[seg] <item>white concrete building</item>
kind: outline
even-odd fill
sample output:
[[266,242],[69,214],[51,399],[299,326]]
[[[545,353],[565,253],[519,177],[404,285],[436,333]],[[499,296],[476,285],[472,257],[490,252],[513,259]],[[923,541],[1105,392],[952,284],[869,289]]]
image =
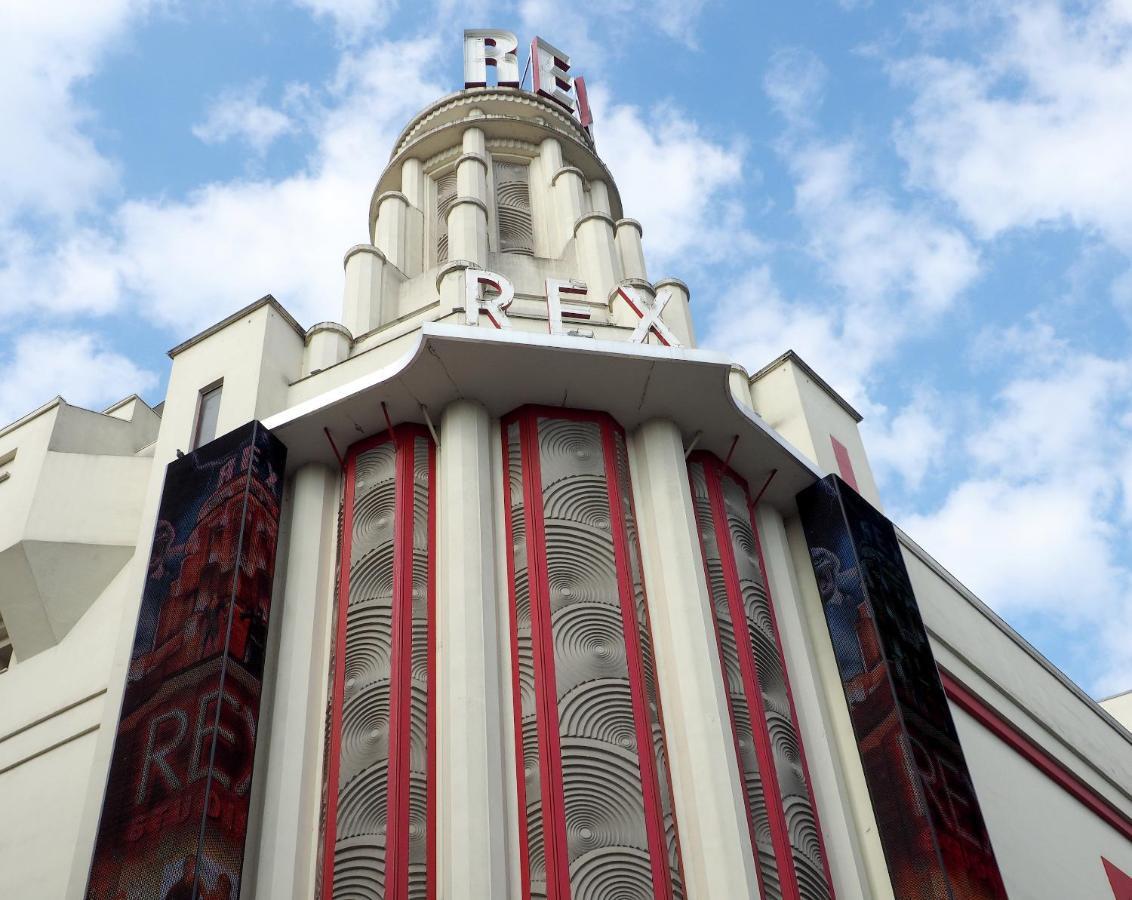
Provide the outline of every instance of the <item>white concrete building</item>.
[[[515,87],[505,32],[468,36],[470,84],[480,59],[495,52],[500,86],[469,86],[423,109],[400,134],[368,206],[371,242],[346,250],[342,320],[302,327],[274,297],[264,297],[172,349],[167,396],[156,408],[133,396],[98,414],[55,399],[0,432],[0,896],[26,900],[200,896],[256,898],[816,898],[995,897],[1069,899],[1132,897],[1132,716],[1126,695],[1104,711],[901,531],[892,532],[845,487],[881,506],[854,409],[788,348],[777,360],[734,360],[696,344],[688,285],[646,267],[641,234],[591,139],[561,52],[540,43],[534,65],[545,95]],[[173,494],[176,473],[208,470],[211,449],[255,420],[286,449],[285,469],[247,461],[222,471],[204,504]],[[223,637],[219,688],[180,711],[177,697],[209,653],[178,657]],[[202,601],[207,571],[231,547],[231,593],[220,607]],[[240,578],[266,578],[252,602]],[[193,519],[185,539],[169,510]]]

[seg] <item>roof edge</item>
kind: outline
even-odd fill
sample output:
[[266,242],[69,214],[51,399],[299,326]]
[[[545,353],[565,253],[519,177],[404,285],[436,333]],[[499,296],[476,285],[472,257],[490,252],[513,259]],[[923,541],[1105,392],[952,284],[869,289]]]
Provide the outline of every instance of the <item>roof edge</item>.
[[306,331],[280,302],[269,293],[191,337],[167,351],[167,355],[171,360],[181,353],[227,327],[227,326],[265,306],[271,306],[294,331],[299,337],[305,341]]
[[793,349],[789,349],[749,377],[752,383],[787,361],[792,362],[829,395],[831,399],[858,423],[862,422],[864,417],[835,390],[807,363]]

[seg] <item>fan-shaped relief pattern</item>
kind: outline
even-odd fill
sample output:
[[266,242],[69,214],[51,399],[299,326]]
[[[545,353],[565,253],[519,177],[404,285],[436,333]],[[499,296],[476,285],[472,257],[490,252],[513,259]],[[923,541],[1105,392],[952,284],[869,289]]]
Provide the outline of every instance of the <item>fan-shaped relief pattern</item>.
[[529,187],[529,166],[501,161],[494,161],[493,172],[495,186],[496,214],[499,236],[499,248],[501,252],[532,255],[534,247],[532,212]]
[[697,455],[688,463],[693,501],[712,601],[721,664],[726,682],[737,752],[764,894],[773,897],[783,896],[783,883],[796,884],[802,900],[821,900],[832,897],[817,820],[807,779],[800,737],[790,698],[785,666],[760,555],[759,545],[746,487],[713,458]]
[[349,594],[346,610],[346,640],[341,707],[341,734],[334,862],[334,898],[383,898],[385,894],[385,853],[387,833],[393,608],[396,458],[392,444],[384,444],[356,455],[353,466],[353,506],[350,511]]
[[371,836],[351,839],[339,840],[335,848],[333,882],[333,897],[337,900],[381,900],[385,897],[384,842],[374,840]]
[[[513,651],[526,800],[525,819],[528,897],[545,897],[549,883],[568,879],[571,896],[633,900],[637,898],[683,897],[676,825],[672,811],[654,663],[622,437],[609,420],[595,416],[520,413],[505,429],[511,559]],[[551,753],[542,770],[529,757]],[[538,784],[543,770],[552,775],[548,785]],[[539,546],[525,547],[532,534],[539,538]],[[535,789],[543,803],[532,802]]]
[[739,632],[735,629],[725,575],[723,555],[716,527],[715,515],[706,467],[697,460],[688,465],[693,499],[709,590],[721,666],[727,692],[740,775],[745,798],[760,881],[764,894],[771,897],[780,896],[778,865],[774,850],[769,812],[763,786],[755,735],[742,673],[738,640]]
[[[825,878],[822,848],[810,789],[807,780],[799,731],[793,715],[783,655],[778,636],[746,490],[734,479],[724,473],[720,479],[729,535],[741,588],[745,622],[755,660],[770,742],[794,865],[799,874],[799,888],[804,899],[831,897],[831,892]],[[816,868],[823,873],[816,891],[813,879],[802,880],[800,870]]]
[[[649,848],[638,754],[606,739],[616,736],[601,722],[617,718],[631,722],[634,736],[637,730],[610,518],[610,503],[601,426],[598,422],[539,418],[538,429],[547,576],[550,588],[549,605],[561,748],[561,774],[567,858],[572,874],[582,858],[604,848],[631,848],[648,858]],[[602,854],[589,863],[590,878],[601,882],[616,877],[613,871],[604,874],[595,868],[597,860],[610,867],[620,865],[622,853]],[[578,715],[588,693],[589,707],[599,706],[598,715]],[[651,873],[644,896],[652,896]]]
[[519,422],[513,422],[505,430],[506,512],[511,550],[511,626],[513,674],[515,681],[515,708],[521,800],[520,826],[525,837],[529,891],[532,898],[546,896],[546,873],[543,831],[543,818],[539,739],[534,665],[533,628],[526,537],[527,530],[525,513]]
[[[426,899],[430,882],[428,864],[431,715],[431,497],[433,474],[431,442],[425,437],[414,435],[354,453],[347,468],[354,502],[346,512],[349,568],[344,583],[348,603],[338,602],[346,647],[339,665],[337,779],[333,824],[333,870],[329,874],[332,900],[383,900],[387,895]],[[401,874],[395,877],[392,861],[395,847]]]
[[438,176],[435,181],[436,207],[436,214],[434,224],[436,239],[436,257],[437,263],[442,263],[448,260],[448,214],[457,194],[457,175],[454,167],[448,171]]

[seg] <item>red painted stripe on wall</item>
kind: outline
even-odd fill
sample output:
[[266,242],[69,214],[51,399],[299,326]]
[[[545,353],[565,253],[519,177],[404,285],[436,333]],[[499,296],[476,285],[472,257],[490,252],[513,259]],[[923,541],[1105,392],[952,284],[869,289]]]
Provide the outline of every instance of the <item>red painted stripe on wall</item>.
[[954,676],[941,668],[940,673],[947,698],[1052,781],[1125,838],[1132,841],[1132,819],[1105,798],[984,701]]
[[834,436],[830,435],[831,443],[838,466],[840,476],[855,490],[860,492],[850,457],[847,448]]

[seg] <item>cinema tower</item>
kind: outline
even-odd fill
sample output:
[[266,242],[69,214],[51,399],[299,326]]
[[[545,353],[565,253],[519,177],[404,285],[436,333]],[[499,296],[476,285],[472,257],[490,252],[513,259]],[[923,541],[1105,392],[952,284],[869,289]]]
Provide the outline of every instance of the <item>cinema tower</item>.
[[1132,736],[1114,717],[1132,718],[1124,699],[1103,710],[885,517],[853,408],[788,347],[776,360],[735,360],[695,343],[695,286],[646,266],[642,232],[599,154],[583,85],[565,53],[535,38],[526,80],[513,34],[478,30],[465,34],[465,87],[420,110],[396,140],[368,204],[368,241],[345,250],[342,319],[303,327],[269,295],[172,348],[167,396],[155,407],[133,396],[98,414],[55,400],[0,431],[0,612],[6,649],[0,693],[0,896],[72,900],[380,900],[869,900],[1128,897],[1132,867]]

